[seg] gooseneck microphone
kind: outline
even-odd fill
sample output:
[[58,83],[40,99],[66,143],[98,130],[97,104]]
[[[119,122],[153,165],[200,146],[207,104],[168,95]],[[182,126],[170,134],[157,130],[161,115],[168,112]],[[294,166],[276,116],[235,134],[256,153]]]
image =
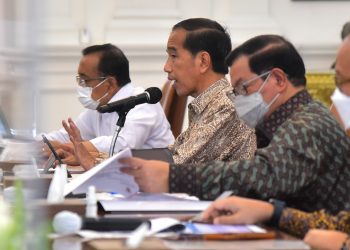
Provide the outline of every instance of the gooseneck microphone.
[[127,112],[133,108],[137,105],[145,103],[155,104],[155,103],[159,102],[162,97],[162,93],[160,89],[156,87],[150,87],[145,90],[145,92],[135,96],[131,96],[127,98],[103,105],[97,108],[97,111],[101,113],[122,112]]
[[128,112],[132,109],[137,105],[141,104],[146,103],[154,104],[160,101],[162,97],[162,93],[160,89],[156,87],[151,87],[147,89],[146,88],[145,92],[135,96],[131,96],[127,98],[103,105],[97,108],[97,111],[101,113],[109,113],[114,112],[118,113],[118,117],[117,126],[114,133],[111,143],[109,153],[109,157],[113,156],[115,147],[116,141],[121,130],[125,123]]

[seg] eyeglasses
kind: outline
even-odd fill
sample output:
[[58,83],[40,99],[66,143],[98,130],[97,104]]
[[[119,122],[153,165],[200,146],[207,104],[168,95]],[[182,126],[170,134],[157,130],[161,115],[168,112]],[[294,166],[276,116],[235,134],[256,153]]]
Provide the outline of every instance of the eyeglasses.
[[261,74],[253,78],[246,81],[240,85],[234,88],[233,93],[236,95],[247,95],[248,93],[248,87],[254,83],[255,81],[256,80],[270,74],[271,72],[272,71],[268,71],[266,72]]
[[98,80],[103,80],[107,78],[108,77],[101,77],[95,78],[85,79],[78,75],[76,77],[76,82],[77,82],[79,86],[85,87],[89,87],[87,83],[91,81]]

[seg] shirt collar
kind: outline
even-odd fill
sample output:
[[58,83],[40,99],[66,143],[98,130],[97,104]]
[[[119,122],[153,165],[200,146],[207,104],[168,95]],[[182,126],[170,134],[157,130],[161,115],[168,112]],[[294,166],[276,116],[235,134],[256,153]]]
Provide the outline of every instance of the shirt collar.
[[133,94],[133,90],[134,88],[132,84],[133,83],[127,83],[127,84],[121,87],[114,96],[110,99],[108,103],[109,103],[126,98]]
[[261,124],[257,126],[256,131],[258,142],[258,148],[265,146],[269,143],[277,129],[301,106],[307,104],[312,101],[312,98],[306,89],[304,89],[295,95],[282,105],[276,110],[266,119]]
[[226,79],[227,78],[222,78],[214,83],[207,89],[194,99],[188,106],[189,110],[190,110],[196,114],[198,114],[202,113],[207,106],[211,103],[214,98],[216,98],[216,94],[221,92],[224,88],[226,88],[231,85],[230,84]]

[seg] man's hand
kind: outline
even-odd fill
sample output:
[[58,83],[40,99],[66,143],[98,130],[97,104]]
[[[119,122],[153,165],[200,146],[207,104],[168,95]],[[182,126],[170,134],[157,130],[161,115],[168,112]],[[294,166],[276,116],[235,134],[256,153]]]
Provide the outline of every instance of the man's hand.
[[[44,158],[48,158],[50,156],[51,152],[51,151],[47,145],[43,142],[39,142],[38,147],[39,148],[40,148],[39,152],[40,150],[39,156]],[[62,145],[63,144],[57,141],[50,141],[51,144],[55,150],[59,150],[57,149],[61,148]]]
[[64,119],[62,122],[62,124],[64,128],[68,134],[72,143],[77,142],[81,142],[83,141],[81,136],[80,131],[79,129],[71,118],[68,118],[68,119],[67,123]]
[[337,250],[341,249],[343,243],[346,239],[348,235],[344,233],[339,231],[327,230],[313,229],[308,232],[304,238],[305,243],[309,245],[314,249],[331,250]]
[[157,193],[169,192],[169,164],[165,162],[159,161],[149,160],[145,160],[138,158],[126,158],[119,161],[129,167],[122,168],[122,171],[127,174],[134,176],[135,180],[138,184],[140,188],[140,190],[144,192]]
[[203,221],[213,221],[214,224],[252,224],[266,221],[270,219],[273,213],[273,205],[267,202],[234,196],[224,199],[220,199],[216,201],[208,208],[204,211],[202,217]]
[[[64,149],[62,148],[58,149],[56,152],[61,159],[63,163],[72,166],[77,166],[81,164],[77,161],[77,160],[74,153],[74,150],[69,147],[64,147]],[[57,165],[60,163],[57,161],[56,160],[55,165]]]
[[[76,125],[71,118],[68,118],[68,122],[67,122],[63,120],[62,123],[63,126],[67,132],[74,147],[73,153],[72,154],[76,157],[76,161],[86,170],[90,169],[95,165],[96,161],[95,157],[89,152],[88,148],[92,148],[96,150],[97,152],[96,148],[89,142],[84,142],[81,137],[79,128]],[[90,144],[91,144],[90,146],[86,146]]]

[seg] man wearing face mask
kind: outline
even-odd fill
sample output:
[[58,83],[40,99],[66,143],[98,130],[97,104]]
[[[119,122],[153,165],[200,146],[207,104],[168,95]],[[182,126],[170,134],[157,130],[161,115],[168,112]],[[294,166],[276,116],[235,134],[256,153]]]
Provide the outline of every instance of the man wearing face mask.
[[[117,47],[111,44],[105,44],[103,45],[96,45],[85,48],[82,52],[83,57],[81,58],[78,69],[78,74],[76,78],[77,84],[78,98],[81,103],[87,110],[79,115],[75,123],[80,132],[84,145],[89,152],[108,152],[119,115],[115,112],[101,114],[95,109],[99,106],[142,93],[144,89],[134,86],[131,82],[129,74],[129,64],[128,60],[122,51]],[[126,147],[135,148],[162,148],[166,147],[174,141],[170,126],[159,103],[155,104],[146,104],[138,105],[128,113],[125,124],[118,137],[115,148],[115,153]],[[55,145],[59,147],[65,144],[72,148],[69,136],[63,128],[46,135],[49,140],[56,141]]]
[[331,97],[333,104],[331,108],[332,113],[334,113],[337,119],[346,131],[348,136],[350,137],[350,55],[350,34],[344,40],[343,45],[340,49],[337,57],[335,66],[336,74],[335,80],[336,84],[336,89]]
[[[273,198],[284,200],[288,206],[307,211],[312,211],[324,208],[333,214],[344,209],[350,209],[350,197],[348,193],[350,174],[350,141],[343,130],[326,107],[320,103],[313,101],[306,89],[305,67],[302,59],[292,44],[282,37],[274,35],[261,35],[253,38],[245,42],[230,53],[227,61],[230,68],[231,83],[234,87],[234,93],[228,93],[234,102],[238,115],[249,124],[256,127],[259,143],[254,158],[250,160],[225,162],[219,161],[200,164],[169,164],[158,161],[147,161],[136,158],[123,159],[130,168],[124,168],[124,172],[135,176],[142,191],[149,192],[185,192],[203,199],[213,200],[226,190],[231,190],[237,195],[266,200]],[[150,176],[157,176],[157,183],[151,182]]]

